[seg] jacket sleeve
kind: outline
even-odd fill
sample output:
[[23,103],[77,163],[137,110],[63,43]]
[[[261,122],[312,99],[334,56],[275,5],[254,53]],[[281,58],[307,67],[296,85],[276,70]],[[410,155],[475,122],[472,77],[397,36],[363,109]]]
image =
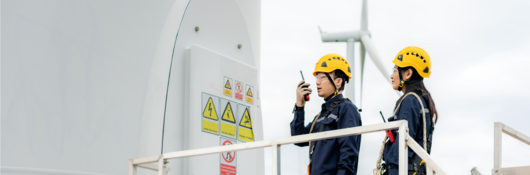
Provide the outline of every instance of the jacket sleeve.
[[[409,131],[408,134],[409,134],[411,138],[415,138],[418,130],[416,129],[420,127],[420,110],[421,108],[418,100],[413,96],[408,96],[403,100],[399,110],[396,114],[397,118],[397,120],[407,120],[408,124]],[[399,133],[397,133],[395,137],[396,142],[392,143],[396,146],[391,147],[395,153],[399,152],[399,147],[396,145],[399,145]],[[414,154],[414,153],[409,147],[408,154],[409,160]]]
[[[342,137],[337,139],[339,148],[340,154],[338,165],[338,175],[351,174],[356,174],[356,169],[358,162],[359,153],[361,137],[359,134],[354,136]],[[339,111],[339,118],[337,122],[337,129],[351,128],[352,127],[361,126],[361,119],[356,107],[352,103],[346,103],[343,107],[341,104]]]
[[[306,126],[304,126],[305,118],[305,111],[301,110],[302,111],[295,111],[294,118],[290,124],[291,134],[291,136],[293,136],[305,134],[309,133],[310,128],[312,124],[313,123],[310,123]],[[301,146],[308,146],[309,144],[308,142],[304,142],[302,143],[297,143],[294,145]]]

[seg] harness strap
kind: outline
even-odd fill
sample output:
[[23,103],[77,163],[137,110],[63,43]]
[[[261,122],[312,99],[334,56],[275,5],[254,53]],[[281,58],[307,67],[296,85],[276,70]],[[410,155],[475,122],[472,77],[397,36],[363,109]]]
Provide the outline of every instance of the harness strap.
[[410,92],[406,94],[405,95],[400,101],[398,104],[398,106],[395,111],[394,109],[393,115],[395,120],[397,120],[397,118],[396,113],[400,106],[402,101],[409,95],[412,95],[417,98],[420,104],[422,112],[423,126],[423,136],[424,142],[423,147],[424,145],[424,150],[427,151],[427,147],[426,126],[426,121],[425,116],[426,112],[423,104],[421,99],[417,94],[413,92]]
[[[421,106],[422,111],[423,127],[423,136],[424,142],[423,147],[424,145],[424,150],[427,151],[427,146],[426,127],[426,122],[425,115],[426,111],[420,97],[415,93],[413,92],[409,92],[402,97],[398,103],[398,105],[394,111],[393,114],[394,119],[397,120],[396,111],[399,109],[402,102],[407,96],[411,95],[415,96],[418,100]],[[377,160],[377,166],[376,164],[377,169],[381,169],[381,165],[382,158],[384,151],[386,141],[388,138],[388,137],[385,133],[385,137],[382,144],[379,156]],[[434,123],[431,123],[431,125],[434,125]]]
[[[327,118],[335,108],[336,108],[342,103],[346,101],[350,101],[350,100],[346,98],[338,97],[340,98],[330,104],[330,107],[326,112],[322,118]],[[314,150],[315,146],[315,145],[312,144],[312,141],[309,141],[309,154],[310,162],[311,164],[312,154]],[[313,130],[315,125],[319,119],[321,112],[317,115],[316,115],[313,121],[312,125],[310,129],[309,134],[311,134]],[[319,133],[322,130],[323,124],[322,122],[319,129]],[[338,121],[338,114],[336,120]]]

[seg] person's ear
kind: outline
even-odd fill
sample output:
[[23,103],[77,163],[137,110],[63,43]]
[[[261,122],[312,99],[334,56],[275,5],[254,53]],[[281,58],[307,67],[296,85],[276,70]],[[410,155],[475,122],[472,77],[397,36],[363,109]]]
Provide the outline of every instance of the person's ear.
[[413,73],[412,69],[408,69],[408,70],[404,72],[403,77],[404,75],[403,80],[408,81],[409,81]]
[[341,78],[335,78],[334,82],[336,87],[337,87],[337,89],[341,87],[343,79]]

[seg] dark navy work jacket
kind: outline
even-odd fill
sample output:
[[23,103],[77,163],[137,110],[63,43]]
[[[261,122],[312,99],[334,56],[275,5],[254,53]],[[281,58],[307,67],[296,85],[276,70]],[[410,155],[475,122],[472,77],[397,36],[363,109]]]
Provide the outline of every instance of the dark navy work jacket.
[[[321,140],[312,143],[312,145],[316,143],[314,152],[312,156],[311,169],[311,174],[322,175],[353,175],[357,174],[359,152],[361,141],[361,135]],[[362,126],[361,118],[357,108],[353,103],[346,101],[342,103],[332,111],[330,115],[325,119],[324,116],[326,112],[330,107],[331,103],[343,95],[340,94],[335,97],[325,102],[322,106],[321,114],[314,127],[312,133],[334,130],[359,126]],[[293,120],[290,124],[291,134],[293,136],[304,134],[308,134],[311,128],[312,122],[305,126],[304,127],[305,111],[296,111]],[[298,146],[308,146],[309,142],[294,144]],[[323,124],[321,129],[321,124]]]
[[[409,134],[423,149],[423,122],[422,115],[421,106],[417,98],[409,94],[402,102],[400,108],[396,112],[397,120],[395,120],[393,116],[388,119],[388,121],[407,120],[408,122]],[[395,138],[395,142],[391,143],[390,141],[386,143],[384,152],[383,157],[388,167],[389,175],[398,175],[399,153],[399,137],[396,132],[398,130],[391,130]],[[426,129],[427,133],[427,137],[429,137],[429,133],[431,126],[431,122],[430,115],[428,111],[428,107],[424,99],[420,97],[426,111],[425,117],[427,126]],[[409,148],[407,152],[408,152],[408,160],[411,161],[413,157],[416,153]]]

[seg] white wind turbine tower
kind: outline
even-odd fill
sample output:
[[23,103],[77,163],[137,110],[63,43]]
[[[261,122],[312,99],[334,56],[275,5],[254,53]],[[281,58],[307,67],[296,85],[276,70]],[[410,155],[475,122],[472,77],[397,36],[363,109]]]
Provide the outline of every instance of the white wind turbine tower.
[[[391,84],[390,78],[389,77],[390,75],[380,60],[380,57],[370,37],[371,35],[370,31],[368,31],[367,10],[367,1],[363,0],[362,4],[361,21],[361,29],[357,30],[341,32],[337,32],[333,33],[324,32],[323,33],[319,26],[322,42],[347,42],[347,53],[346,58],[351,63],[351,80],[354,84],[346,87],[345,92],[353,102],[356,102],[355,93],[355,72],[354,45],[356,41],[361,42],[360,49],[360,70],[361,68],[360,85],[361,90],[360,93],[360,99],[361,105],[358,109],[362,109],[362,98],[363,76],[365,59],[366,51],[374,63],[379,70],[383,75],[387,81]],[[396,91],[398,95],[402,95],[400,92]]]

